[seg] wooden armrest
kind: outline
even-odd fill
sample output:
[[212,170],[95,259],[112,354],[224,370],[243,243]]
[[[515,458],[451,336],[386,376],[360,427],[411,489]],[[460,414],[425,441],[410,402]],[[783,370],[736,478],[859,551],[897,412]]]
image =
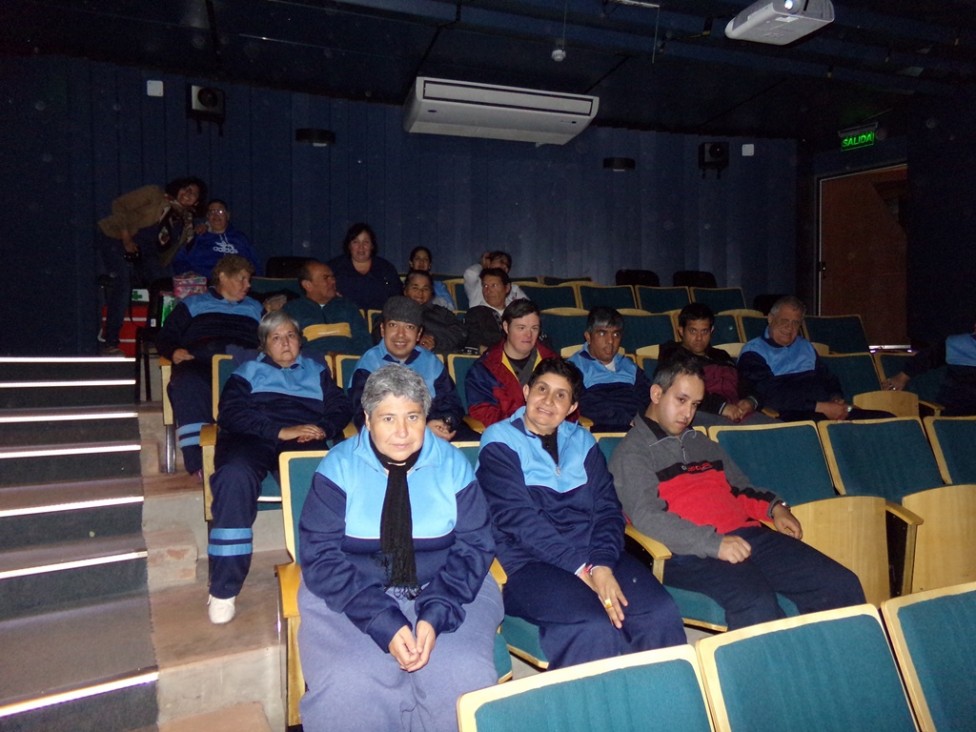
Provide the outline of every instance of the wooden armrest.
[[663,582],[665,561],[673,556],[671,551],[662,543],[644,534],[628,523],[625,527],[625,536],[636,542],[639,546],[651,556],[652,560],[652,572],[659,582]]
[[172,362],[170,359],[163,356],[159,356],[158,362],[161,367],[165,366],[170,367],[172,366]]
[[776,410],[769,407],[765,407],[761,410],[761,413],[767,416],[775,419],[779,419],[779,412]]
[[464,415],[463,419],[466,425],[479,434],[483,434],[485,429],[485,425],[480,421],[474,418],[469,415]]
[[491,575],[498,585],[500,589],[503,588],[507,581],[507,574],[496,557],[490,567],[490,573]]
[[205,424],[201,426],[200,435],[200,443],[201,447],[208,447],[216,445],[218,429],[216,424]]
[[917,526],[923,524],[924,520],[922,517],[901,505],[890,501],[886,501],[886,512],[898,519],[911,526]]
[[588,430],[592,429],[594,423],[591,419],[587,417],[581,416],[578,419],[578,424]]
[[347,439],[355,436],[359,433],[354,423],[355,422],[350,421],[343,429],[343,437]]
[[301,578],[301,571],[298,563],[293,562],[286,564],[276,565],[276,572],[278,579],[281,612],[283,618],[299,618],[299,610],[297,600],[298,591]]

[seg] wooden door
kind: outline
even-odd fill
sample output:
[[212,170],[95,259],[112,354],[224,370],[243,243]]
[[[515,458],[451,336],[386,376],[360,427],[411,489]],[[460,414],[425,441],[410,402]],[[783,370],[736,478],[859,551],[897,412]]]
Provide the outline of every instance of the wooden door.
[[907,219],[908,187],[908,172],[906,164],[827,179],[820,181],[820,288],[819,311],[821,315],[861,314],[870,345],[908,344],[906,306],[906,233],[902,222]]

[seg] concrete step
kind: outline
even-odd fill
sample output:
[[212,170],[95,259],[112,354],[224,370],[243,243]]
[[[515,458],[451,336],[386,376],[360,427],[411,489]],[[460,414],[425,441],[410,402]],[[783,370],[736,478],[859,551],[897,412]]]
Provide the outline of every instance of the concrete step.
[[158,728],[159,732],[272,732],[272,728],[269,723],[261,704],[254,702],[239,704],[213,712],[187,717],[162,724]]
[[133,408],[103,407],[99,408],[85,407],[70,408],[53,408],[26,410],[0,410],[0,446],[25,446],[39,444],[51,445],[65,443],[113,441],[133,441],[139,439],[138,412]]
[[95,482],[71,482],[7,487],[0,491],[0,550],[5,550],[45,544],[53,540],[62,541],[76,540],[139,532],[142,520],[143,488],[140,478],[124,478]]
[[0,553],[0,620],[47,612],[89,604],[100,598],[113,598],[147,590],[147,550],[141,533],[94,538],[4,551]]
[[287,553],[280,551],[255,553],[250,574],[237,601],[237,615],[230,624],[219,626],[210,624],[207,614],[206,559],[199,560],[196,581],[190,584],[152,592],[153,641],[160,672],[158,692],[160,730],[168,730],[167,725],[186,718],[211,713],[241,704],[259,704],[272,729],[284,729],[283,696],[284,655],[277,629],[277,588],[273,566],[288,561]]
[[42,445],[34,445],[27,448],[15,447],[0,447],[0,489],[10,486],[30,485],[63,481],[82,481],[141,476],[141,464],[140,459],[141,443],[139,437],[123,441]]
[[150,592],[195,582],[200,551],[191,528],[184,526],[144,533],[148,552],[148,584]]
[[150,609],[147,596],[122,597],[81,607],[0,622],[0,647],[3,651],[0,667],[0,729],[54,732],[76,732],[80,730],[130,730],[154,726],[157,717],[156,684],[158,674],[150,638]]
[[130,358],[66,357],[0,357],[0,409],[64,408],[69,407],[116,405],[131,405],[135,399],[135,360]]

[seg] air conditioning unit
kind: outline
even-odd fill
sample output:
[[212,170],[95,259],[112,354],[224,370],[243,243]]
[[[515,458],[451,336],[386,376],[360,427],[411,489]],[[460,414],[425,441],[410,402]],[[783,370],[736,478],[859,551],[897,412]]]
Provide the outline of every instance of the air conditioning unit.
[[742,11],[726,25],[725,33],[728,38],[777,45],[786,45],[834,21],[834,9],[830,0],[760,0]]
[[584,130],[596,115],[599,105],[598,97],[430,78],[418,77],[404,110],[404,129],[408,132],[522,141],[543,144],[564,144]]

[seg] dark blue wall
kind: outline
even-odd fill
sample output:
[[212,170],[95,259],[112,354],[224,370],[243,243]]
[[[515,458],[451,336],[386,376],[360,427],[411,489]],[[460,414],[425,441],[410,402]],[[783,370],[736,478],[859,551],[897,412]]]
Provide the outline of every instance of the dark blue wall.
[[[675,269],[713,270],[720,283],[744,287],[747,299],[760,292],[793,290],[795,283],[796,145],[786,140],[731,140],[731,165],[722,175],[703,178],[697,165],[698,137],[592,127],[563,147],[403,133],[400,108],[334,100],[310,95],[225,84],[227,114],[222,136],[215,125],[205,123],[201,133],[185,113],[185,84],[213,82],[75,59],[41,57],[4,60],[0,124],[0,184],[6,206],[0,237],[5,273],[0,353],[72,353],[93,351],[97,329],[94,250],[95,221],[108,213],[113,198],[129,189],[192,173],[206,179],[213,195],[228,200],[236,226],[250,236],[262,258],[279,253],[333,257],[349,223],[367,219],[378,232],[381,254],[403,268],[409,248],[421,242],[433,248],[436,271],[459,272],[487,248],[508,248],[515,257],[514,275],[588,276],[609,283],[618,267],[655,269],[666,283]],[[337,133],[337,145],[322,150],[293,142],[295,128],[324,127]],[[612,173],[601,168],[606,156],[635,157],[637,172]],[[163,80],[165,97],[147,97],[146,80]],[[741,157],[742,143],[755,144],[755,156]]]
[[954,333],[971,331],[976,320],[976,133],[976,90],[968,89],[951,99],[919,109],[912,132],[908,158],[911,199],[908,264],[909,332],[913,339],[924,341]]

